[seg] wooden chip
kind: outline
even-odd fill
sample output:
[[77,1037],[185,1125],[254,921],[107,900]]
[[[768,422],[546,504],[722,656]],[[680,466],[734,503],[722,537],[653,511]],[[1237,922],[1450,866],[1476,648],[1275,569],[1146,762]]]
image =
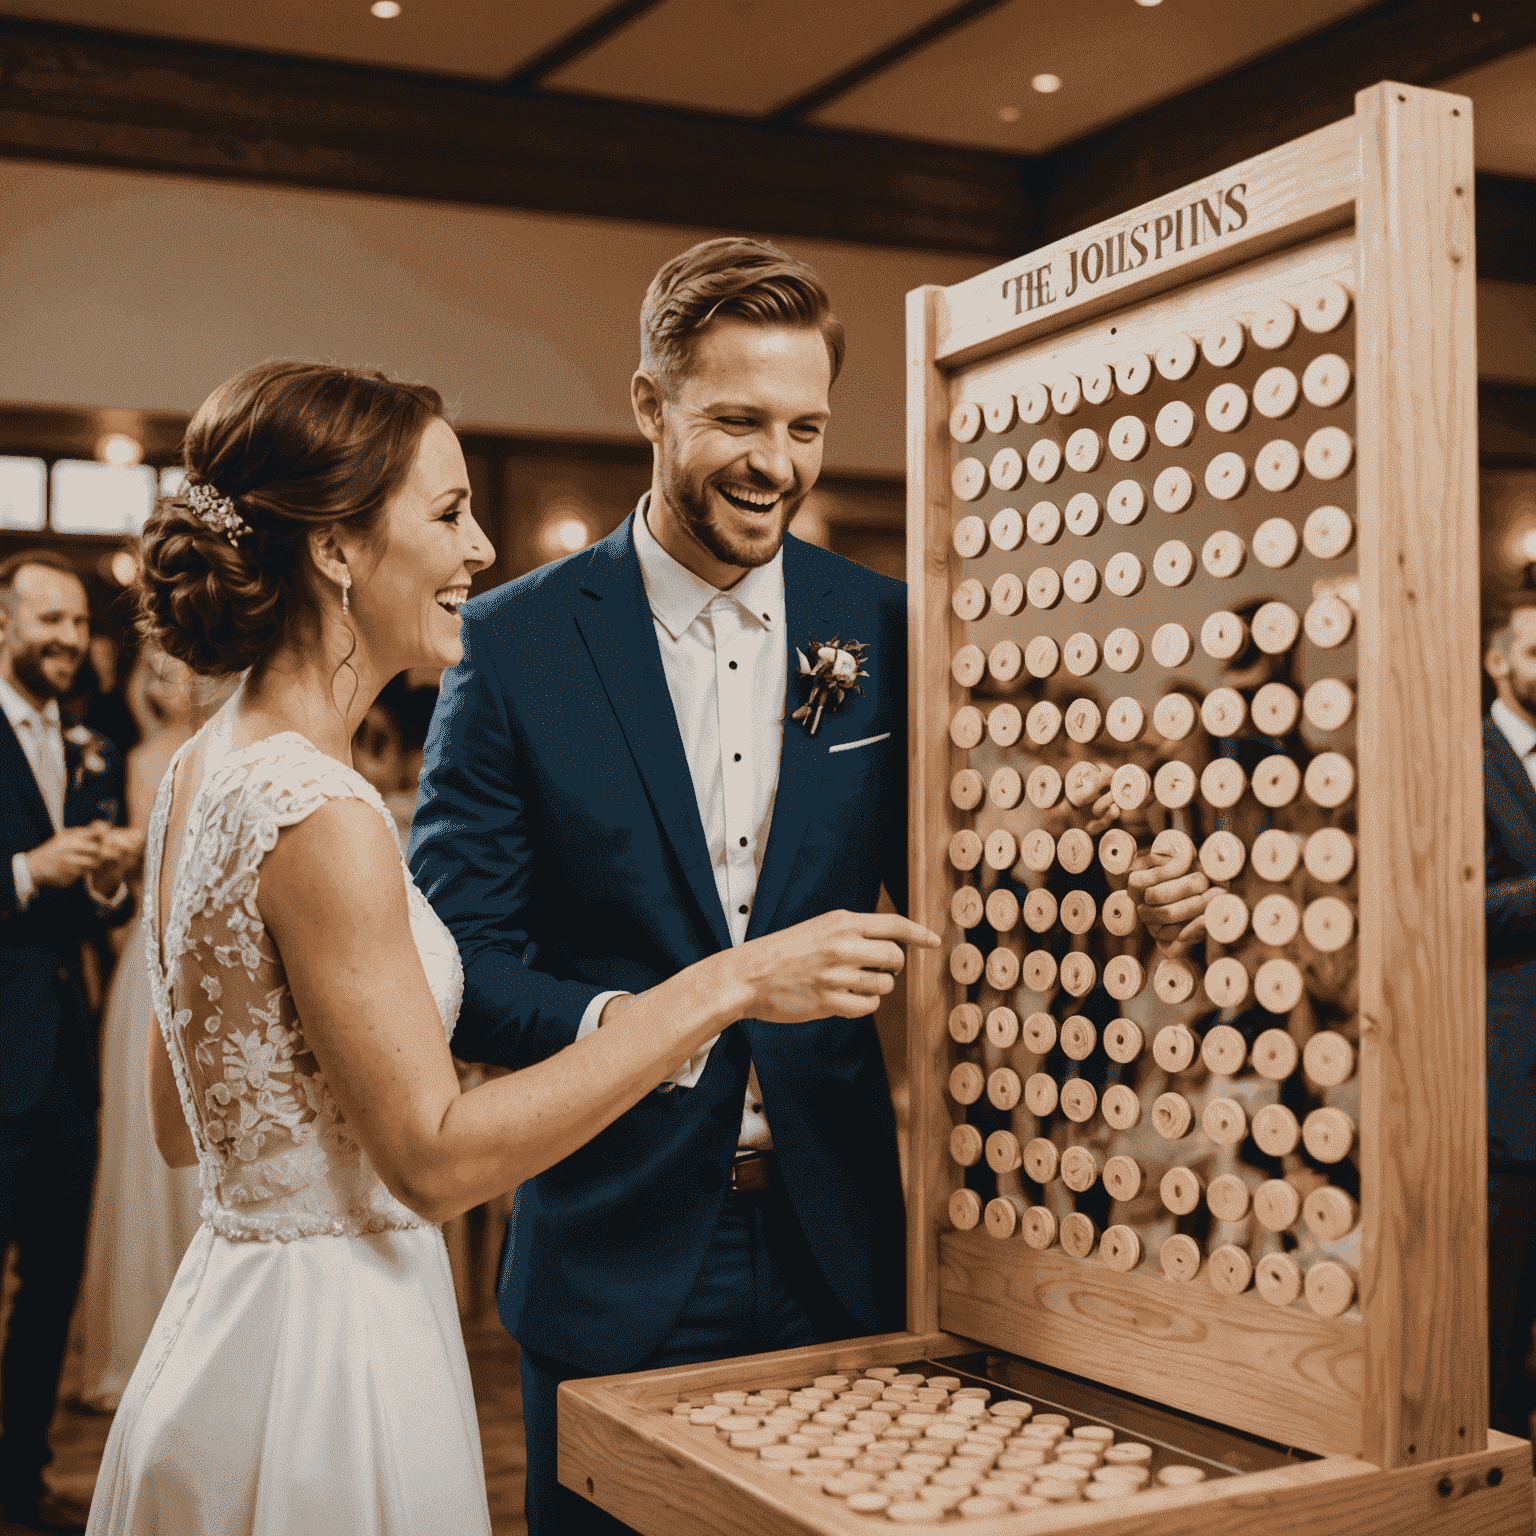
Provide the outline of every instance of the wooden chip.
[[959,1104],[968,1105],[979,1099],[986,1086],[986,1080],[981,1068],[974,1063],[966,1061],[956,1065],[950,1075],[950,1093]]
[[950,793],[952,803],[959,809],[968,811],[973,809],[980,803],[984,790],[984,785],[981,774],[974,769],[966,768],[957,772],[951,782]]
[[1159,1252],[1159,1263],[1170,1280],[1187,1283],[1195,1278],[1201,1266],[1202,1256],[1199,1244],[1189,1235],[1177,1234],[1165,1240]]
[[1241,1220],[1248,1212],[1250,1205],[1250,1195],[1247,1187],[1241,1178],[1234,1174],[1223,1174],[1213,1178],[1207,1191],[1207,1203],[1212,1212],[1218,1219],[1231,1222]]
[[1140,1026],[1130,1019],[1117,1018],[1105,1027],[1103,1038],[1106,1052],[1112,1060],[1125,1065],[1136,1059],[1143,1049],[1144,1037]]
[[1261,1296],[1271,1304],[1280,1307],[1290,1306],[1301,1294],[1303,1281],[1302,1272],[1292,1257],[1288,1253],[1273,1252],[1261,1258],[1255,1269],[1255,1285]]
[[949,426],[950,432],[955,441],[968,444],[980,435],[983,422],[982,407],[975,402],[964,402],[955,406],[950,415]]
[[1252,1122],[1252,1133],[1256,1144],[1269,1156],[1282,1157],[1294,1151],[1300,1140],[1300,1127],[1295,1115],[1287,1106],[1270,1103],[1257,1111]]
[[1245,1250],[1231,1243],[1217,1248],[1210,1257],[1208,1270],[1212,1286],[1222,1294],[1235,1295],[1245,1291],[1252,1279],[1253,1269],[1252,1261]]
[[966,1044],[974,1042],[980,1035],[983,1020],[981,1008],[974,1003],[966,1002],[955,1006],[949,1015],[948,1026],[951,1037],[959,1043]]
[[[1141,1119],[1140,1100],[1132,1089],[1123,1084],[1115,1084],[1106,1088],[1100,1102],[1105,1121],[1118,1131],[1132,1129]],[[1126,1194],[1116,1198],[1130,1198]]]
[[951,478],[952,490],[955,496],[962,501],[970,502],[980,497],[987,487],[987,468],[980,460],[973,458],[963,458],[954,467]]
[[973,1190],[962,1188],[954,1192],[950,1197],[948,1204],[948,1213],[951,1224],[959,1231],[970,1230],[977,1226],[982,1216],[982,1203],[978,1194]]
[[964,1123],[954,1127],[951,1132],[949,1146],[951,1158],[958,1164],[964,1167],[974,1166],[983,1157],[984,1145],[980,1132],[973,1126]]
[[1267,1180],[1253,1194],[1253,1211],[1260,1225],[1271,1231],[1285,1231],[1294,1224],[1301,1212],[1301,1199],[1295,1187],[1285,1180]]
[[971,515],[961,519],[956,523],[953,533],[953,543],[958,554],[964,559],[976,558],[986,549],[988,535],[987,525],[980,516]]

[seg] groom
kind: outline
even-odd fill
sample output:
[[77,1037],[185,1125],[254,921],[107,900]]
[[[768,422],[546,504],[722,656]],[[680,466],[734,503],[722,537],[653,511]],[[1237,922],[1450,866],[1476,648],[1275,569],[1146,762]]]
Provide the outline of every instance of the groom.
[[[684,251],[656,274],[641,311],[641,364],[631,383],[635,417],[654,450],[652,488],[622,527],[594,547],[473,601],[464,611],[464,662],[447,674],[429,739],[412,844],[413,873],[458,940],[467,975],[455,1052],[515,1069],[554,1053],[615,1017],[635,994],[714,952],[838,908],[873,911],[882,883],[899,909],[906,904],[906,635],[904,586],[784,533],[817,479],[844,335],[812,270],[762,241],[720,238]],[[521,1344],[530,1536],[627,1529],[556,1482],[556,1391],[562,1379],[751,1353],[901,1327],[903,1304],[903,1209],[888,1088],[872,1021],[833,1019],[793,1026],[742,1020],[580,1151],[520,1188],[510,1223],[499,1287],[501,1320]],[[819,678],[801,682],[799,657],[832,642],[865,647],[857,688],[795,718]]]

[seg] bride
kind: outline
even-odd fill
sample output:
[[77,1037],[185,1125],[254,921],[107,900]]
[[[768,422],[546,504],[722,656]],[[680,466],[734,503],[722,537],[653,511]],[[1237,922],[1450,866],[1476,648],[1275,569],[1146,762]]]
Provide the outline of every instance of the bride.
[[454,943],[406,872],[387,808],[349,761],[351,736],[385,681],[408,667],[450,667],[461,659],[458,608],[494,552],[474,519],[464,458],[436,391],[369,372],[281,361],[254,367],[217,389],[195,415],[183,448],[188,487],[158,507],[143,536],[142,616],[146,636],[205,676],[245,675],[241,689],[174,758],[154,803],[146,868],[145,950],[158,1026],[149,1046],[151,1126],[168,1164],[200,1167],[202,1221],[123,1396],[99,1473],[89,1532],[277,1536],[329,1533],[489,1532],[477,1423],[440,1223],[563,1159],[662,1082],[718,1031],[743,1016],[778,1022],[871,1014],[904,961],[898,942],[938,942],[901,917],[832,915],[709,957],[645,993],[615,1022],[537,1065],[461,1093],[448,1048],[464,983]]

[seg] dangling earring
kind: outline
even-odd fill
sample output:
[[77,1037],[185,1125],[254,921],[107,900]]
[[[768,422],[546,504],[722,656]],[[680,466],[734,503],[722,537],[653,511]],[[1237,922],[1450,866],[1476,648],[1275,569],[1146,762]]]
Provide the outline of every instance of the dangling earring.
[[349,597],[351,582],[350,573],[345,573],[342,579],[342,615],[348,615],[350,610]]

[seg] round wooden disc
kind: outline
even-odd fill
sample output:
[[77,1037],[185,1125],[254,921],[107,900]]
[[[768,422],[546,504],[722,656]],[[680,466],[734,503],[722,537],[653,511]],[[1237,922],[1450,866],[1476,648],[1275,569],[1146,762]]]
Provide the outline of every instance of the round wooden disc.
[[1060,1095],[1060,1110],[1067,1118],[1075,1123],[1085,1123],[1091,1119],[1098,1106],[1098,1093],[1091,1083],[1079,1078],[1070,1078],[1062,1085]]
[[1110,451],[1116,459],[1122,462],[1132,462],[1144,453],[1148,444],[1148,433],[1145,421],[1133,414],[1126,414],[1117,419],[1110,430],[1108,444]]
[[1134,899],[1125,891],[1112,892],[1106,899],[1101,913],[1105,929],[1112,934],[1122,937],[1132,933],[1137,925]]
[[1284,1029],[1272,1028],[1261,1033],[1254,1042],[1250,1057],[1251,1064],[1260,1076],[1279,1082],[1290,1076],[1299,1065],[1300,1053],[1294,1040]]
[[966,768],[957,772],[951,782],[950,795],[952,803],[959,809],[967,811],[974,809],[980,802],[985,789],[981,774],[974,769]]
[[1020,1032],[1020,1021],[1012,1008],[1001,1005],[990,1010],[987,1016],[985,1030],[989,1043],[999,1050],[1010,1050],[1018,1039]]
[[1256,767],[1251,781],[1254,795],[1260,804],[1270,809],[1283,807],[1293,802],[1301,787],[1301,770],[1293,759],[1283,754],[1276,754],[1265,758]]
[[1260,833],[1254,840],[1250,853],[1253,870],[1263,879],[1276,882],[1289,879],[1298,862],[1299,852],[1295,837],[1279,829],[1272,828]]
[[950,1074],[949,1084],[952,1097],[961,1104],[968,1105],[977,1101],[981,1096],[986,1084],[986,1079],[979,1066],[969,1061],[957,1064]]
[[1247,1187],[1241,1178],[1234,1174],[1222,1174],[1212,1180],[1207,1191],[1207,1205],[1218,1219],[1224,1221],[1238,1221],[1247,1215],[1250,1205],[1250,1195]]
[[1194,557],[1188,545],[1180,540],[1169,540],[1160,545],[1154,556],[1153,571],[1160,583],[1169,587],[1180,587],[1187,583],[1192,576],[1195,566]]
[[957,927],[968,930],[977,927],[981,921],[984,911],[984,901],[979,890],[971,886],[961,886],[951,899],[950,914]]
[[1322,1241],[1339,1241],[1353,1230],[1358,1217],[1358,1209],[1354,1200],[1343,1190],[1330,1186],[1320,1186],[1307,1196],[1302,1207],[1303,1218],[1314,1235]]
[[967,1188],[962,1188],[953,1192],[948,1203],[948,1211],[951,1224],[958,1230],[970,1230],[977,1226],[982,1217],[982,1203],[978,1193]]
[[955,712],[950,725],[950,737],[955,746],[963,750],[968,750],[978,745],[984,732],[984,722],[980,710],[972,705],[963,705]]
[[1219,1293],[1236,1296],[1246,1290],[1252,1278],[1253,1270],[1252,1261],[1245,1250],[1231,1243],[1217,1248],[1210,1257],[1208,1268],[1211,1284]]
[[[1026,925],[1035,933],[1046,933],[1055,925],[1058,912],[1058,904],[1053,893],[1042,887],[1029,893],[1022,908]],[[1041,836],[1048,838],[1049,834],[1042,831]]]
[[[1131,696],[1121,696],[1112,701],[1106,716],[1106,728],[1113,739],[1123,744],[1131,744],[1143,735],[1146,723],[1145,711],[1139,700]],[[1121,672],[1132,670],[1140,658],[1140,640],[1132,630],[1113,630],[1106,641],[1106,659],[1114,670]]]
[[1071,414],[1076,412],[1082,404],[1082,388],[1080,379],[1076,374],[1062,373],[1051,383],[1051,402],[1054,409],[1061,414]]
[[1250,1125],[1253,1139],[1263,1152],[1272,1157],[1282,1157],[1294,1151],[1300,1140],[1300,1127],[1295,1115],[1288,1107],[1280,1104],[1268,1104],[1256,1112]]
[[1115,772],[1111,780],[1111,791],[1115,804],[1125,811],[1134,811],[1146,803],[1152,788],[1151,779],[1144,768],[1134,762],[1121,765]]
[[1308,904],[1303,914],[1302,927],[1307,941],[1320,952],[1329,953],[1339,950],[1350,941],[1354,933],[1354,916],[1350,908],[1336,897],[1322,897]]
[[1001,872],[1012,868],[1018,857],[1017,841],[1011,831],[1001,827],[993,830],[988,836],[984,845],[985,856],[988,866]]
[[[1105,569],[1105,585],[1112,594],[1121,597],[1133,596],[1144,585],[1145,571],[1140,558],[1129,552],[1121,552],[1112,556]],[[1139,641],[1137,650],[1127,664],[1116,667],[1119,672],[1129,670],[1139,658]],[[1123,632],[1134,638],[1135,631],[1127,630]]]
[[989,525],[990,540],[996,547],[1004,551],[1012,551],[1022,542],[1024,531],[1023,517],[1016,508],[1006,507],[995,513]]
[[[1038,873],[1044,873],[1051,868],[1055,860],[1055,841],[1044,828],[1036,828],[1025,835],[1021,848],[1021,857],[1026,867]],[[1060,784],[1059,775],[1047,780],[1047,775],[1055,775],[1055,770],[1046,765],[1040,765],[1032,772],[1027,788],[1027,793],[1032,803],[1044,807],[1055,803],[1060,798]]]
[[1151,852],[1167,860],[1180,863],[1187,866],[1193,863],[1196,851],[1193,841],[1186,833],[1173,828],[1168,828],[1157,834],[1151,846]]
[[1303,1143],[1307,1150],[1317,1161],[1330,1164],[1342,1161],[1349,1154],[1354,1142],[1354,1126],[1348,1115],[1336,1107],[1321,1107],[1310,1112],[1303,1123],[1302,1132]]
[[1298,1005],[1304,992],[1304,983],[1299,968],[1289,959],[1279,957],[1264,961],[1254,979],[1255,998],[1265,1010],[1272,1013],[1288,1013]]
[[1065,513],[1065,522],[1069,531],[1079,537],[1087,537],[1096,532],[1102,520],[1102,509],[1096,497],[1088,492],[1079,492],[1069,500]]
[[1350,295],[1335,279],[1320,279],[1308,286],[1298,300],[1298,310],[1302,324],[1311,332],[1320,334],[1334,331],[1347,316],[1350,308]]
[[1207,1069],[1215,1075],[1233,1077],[1241,1071],[1247,1056],[1247,1044],[1241,1033],[1230,1025],[1219,1024],[1206,1031],[1201,1044],[1201,1059]]
[[1301,455],[1295,444],[1286,439],[1275,439],[1265,444],[1256,457],[1254,468],[1255,479],[1262,489],[1274,493],[1290,490],[1300,476],[1302,465]]
[[1105,870],[1113,874],[1123,874],[1129,870],[1136,854],[1136,843],[1130,834],[1119,828],[1111,828],[1102,835],[1098,844],[1100,862]]
[[1216,431],[1227,433],[1238,431],[1248,419],[1249,399],[1247,393],[1240,385],[1228,382],[1219,385],[1211,391],[1206,403],[1205,412],[1207,422]]
[[1088,370],[1082,377],[1081,382],[1084,400],[1090,405],[1102,405],[1112,398],[1115,390],[1115,374],[1113,366],[1107,363],[1099,363]]
[[962,621],[972,622],[980,618],[986,610],[988,603],[988,590],[977,578],[968,578],[957,585],[952,594],[951,605],[954,612]]
[[1028,471],[1031,478],[1041,483],[1049,483],[1059,475],[1062,464],[1062,452],[1060,446],[1052,439],[1041,439],[1032,445],[1028,454]]
[[[1176,692],[1163,695],[1154,708],[1153,719],[1154,727],[1167,742],[1175,742],[1187,739],[1197,719],[1197,712],[1193,702],[1188,695]],[[1193,770],[1189,769],[1191,780],[1193,780]]]
[[[1097,1031],[1092,1022],[1082,1015],[1072,1015],[1061,1023],[1059,1035],[1059,1042],[1063,1053],[1073,1060],[1080,1061],[1086,1060],[1092,1053],[1097,1041]],[[1069,893],[1069,897],[1074,894],[1080,895],[1085,893]]]
[[1010,809],[1017,805],[1023,792],[1023,784],[1017,770],[1009,765],[1005,765],[994,772],[987,786],[987,797],[993,805],[1001,809]]
[[1005,639],[995,644],[987,658],[987,668],[993,678],[1000,682],[1010,682],[1017,676],[1023,664],[1022,652],[1016,642],[1010,639]]
[[[1140,1056],[1144,1043],[1144,1036],[1140,1026],[1130,1019],[1117,1018],[1104,1027],[1103,1037],[1106,1054],[1113,1060],[1122,1064],[1127,1064]],[[1107,1099],[1109,1090],[1105,1090]]]
[[[1059,537],[1063,527],[1062,513],[1056,504],[1048,500],[1039,500],[1031,507],[1026,524],[1029,538],[1032,542],[1043,545],[1049,545]],[[1033,592],[1030,600],[1034,601]]]
[[[1059,1101],[1059,1091],[1055,1079],[1044,1073],[1035,1073],[1030,1076],[1025,1085],[1025,1103],[1030,1112],[1038,1118],[1053,1113]],[[1026,1148],[1026,1165],[1028,1160]]]
[[1242,357],[1246,343],[1246,333],[1240,321],[1230,318],[1208,332],[1202,338],[1201,351],[1208,362],[1215,366],[1224,367],[1232,366]]
[[1026,718],[1026,732],[1034,746],[1044,746],[1054,740],[1061,728],[1062,718],[1060,709],[1053,703],[1047,700],[1042,700],[1031,707]]
[[1011,616],[1018,611],[1024,602],[1025,592],[1024,584],[1015,573],[1005,572],[996,579],[991,590],[991,603],[996,612],[1004,617]]
[[[1117,1154],[1106,1161],[1102,1177],[1106,1188],[1114,1199],[1124,1201],[1132,1199],[1139,1193],[1142,1182],[1142,1173],[1139,1165],[1132,1157]],[[1117,1089],[1106,1090],[1105,1100],[1107,1104],[1109,1094]],[[1124,1085],[1115,1085],[1118,1089]]]
[[1010,932],[1018,921],[1020,913],[1019,901],[1012,890],[1000,886],[987,897],[984,909],[987,922],[998,933]]
[[1023,1212],[1022,1202],[1016,1197],[998,1196],[987,1203],[984,1214],[985,1227],[990,1237],[1001,1240],[1012,1237],[1017,1229]]
[[951,673],[956,683],[965,688],[975,687],[985,673],[986,657],[979,647],[973,644],[967,644],[955,652],[951,665]]
[[1255,1269],[1255,1286],[1263,1298],[1272,1305],[1283,1307],[1290,1306],[1301,1294],[1303,1281],[1302,1272],[1293,1258],[1288,1253],[1272,1252],[1261,1258]]
[[974,402],[964,402],[955,406],[950,414],[949,427],[951,435],[957,442],[968,443],[980,435],[983,422],[983,414],[981,406]]
[[1097,468],[1103,454],[1104,444],[1103,439],[1097,431],[1087,426],[1073,432],[1068,438],[1065,455],[1068,466],[1077,473],[1087,473]]
[[1209,574],[1219,579],[1225,579],[1237,575],[1243,568],[1246,558],[1246,549],[1241,539],[1229,530],[1221,530],[1211,535],[1206,541],[1202,549],[1202,563]]
[[1245,622],[1235,614],[1226,610],[1215,610],[1207,616],[1201,628],[1201,644],[1207,655],[1219,660],[1229,660],[1238,655],[1247,644],[1248,628]]
[[1008,1130],[993,1131],[985,1140],[985,1155],[989,1167],[999,1174],[1011,1172],[1020,1167],[1022,1162],[1022,1154],[1017,1138]]
[[1123,393],[1139,394],[1147,388],[1151,380],[1153,366],[1150,358],[1144,353],[1133,353],[1119,360],[1114,367],[1116,385]]
[[1211,834],[1201,846],[1199,856],[1200,867],[1213,883],[1223,883],[1233,880],[1241,873],[1246,857],[1246,851],[1242,842],[1231,832],[1219,831]]
[[1017,413],[1017,403],[1013,394],[1004,394],[988,399],[983,405],[983,415],[988,430],[996,434],[1006,433],[1013,428]]
[[967,1167],[972,1166],[979,1162],[983,1154],[983,1140],[979,1131],[972,1125],[963,1123],[955,1126],[952,1130],[949,1144],[951,1157],[956,1163]]
[[984,968],[985,961],[980,950],[973,944],[961,943],[952,950],[950,958],[950,969],[953,979],[961,985],[968,986],[974,984],[980,977]]
[[1307,636],[1319,648],[1331,649],[1343,644],[1353,631],[1353,614],[1348,604],[1335,594],[1325,594],[1312,602],[1303,621]]
[[1190,1235],[1176,1234],[1165,1240],[1159,1252],[1159,1261],[1168,1279],[1179,1282],[1189,1282],[1195,1278],[1201,1266],[1202,1256],[1199,1245]]
[[[1201,706],[1201,720],[1210,735],[1223,738],[1234,735],[1241,729],[1247,714],[1247,705],[1242,695],[1230,687],[1219,687],[1210,690]],[[1235,615],[1221,614],[1208,619],[1202,635],[1203,642],[1207,639],[1213,620],[1233,620]],[[1235,620],[1235,625],[1241,625],[1242,620]]]
[[1073,1212],[1061,1221],[1059,1239],[1064,1251],[1076,1258],[1085,1258],[1092,1252],[1098,1235],[1090,1218],[1079,1212]]
[[1186,1001],[1193,994],[1197,978],[1188,963],[1179,959],[1165,958],[1160,960],[1154,973],[1153,990],[1160,1000],[1170,1005],[1177,1005]]
[[1215,455],[1207,466],[1204,481],[1207,492],[1218,500],[1229,501],[1239,496],[1246,486],[1248,470],[1246,462],[1238,453],[1229,451]]
[[1254,910],[1253,921],[1255,935],[1264,943],[1278,947],[1290,943],[1300,927],[1300,912],[1293,900],[1277,893],[1270,893],[1260,899]]
[[1198,350],[1194,339],[1186,334],[1180,333],[1170,337],[1161,344],[1155,354],[1156,367],[1163,378],[1173,381],[1182,380],[1194,368]]
[[987,1096],[991,1105],[1000,1110],[1010,1110],[1018,1103],[1022,1093],[1022,1084],[1017,1073],[1010,1068],[1001,1067],[994,1070],[987,1079]]
[[987,734],[994,743],[1003,747],[1012,746],[1023,732],[1023,719],[1018,707],[1010,702],[997,705],[987,715]]
[[1168,1140],[1180,1139],[1187,1135],[1193,1123],[1193,1111],[1188,1101],[1177,1093],[1164,1093],[1155,1101],[1152,1114],[1152,1122],[1159,1135]]
[[1181,466],[1170,466],[1159,472],[1154,482],[1153,498],[1158,507],[1165,512],[1172,514],[1180,513],[1189,505],[1194,493],[1194,481],[1188,470]]
[[1177,1023],[1164,1026],[1155,1035],[1153,1045],[1153,1056],[1158,1066],[1166,1072],[1173,1073],[1184,1071],[1191,1065],[1197,1052],[1196,1036],[1185,1026]]
[[1230,955],[1213,961],[1207,970],[1204,979],[1204,988],[1212,1003],[1219,1008],[1237,1008],[1246,1000],[1249,990],[1249,977],[1241,961]]
[[1309,403],[1320,408],[1330,408],[1339,404],[1348,394],[1352,380],[1350,364],[1336,353],[1325,353],[1317,356],[1307,365],[1302,378],[1303,395]]
[[1047,1250],[1056,1241],[1057,1223],[1054,1214],[1045,1206],[1032,1206],[1024,1214],[1023,1233],[1026,1243],[1036,1250]]
[[1317,479],[1330,481],[1339,478],[1349,470],[1353,461],[1354,441],[1343,429],[1335,426],[1319,428],[1308,439],[1303,452],[1303,457],[1308,473]]
[[1301,1199],[1295,1187],[1285,1180],[1267,1180],[1255,1190],[1252,1199],[1254,1214],[1260,1225],[1271,1231],[1283,1231],[1293,1226],[1301,1211]]
[[1039,424],[1049,415],[1051,404],[1050,390],[1045,383],[1036,382],[1027,385],[1017,393],[1018,410],[1020,417],[1026,424]]
[[1338,752],[1324,752],[1313,758],[1305,773],[1304,784],[1309,798],[1316,804],[1329,809],[1339,806],[1354,792],[1354,766],[1348,759]]
[[[1098,641],[1088,632],[1078,632],[1070,636],[1063,647],[1063,660],[1067,671],[1074,677],[1085,677],[1097,670],[1099,659]],[[1070,733],[1072,721],[1070,709],[1068,715],[1068,727]],[[1087,564],[1087,562],[1074,562],[1074,564]]]
[[952,472],[951,480],[953,493],[960,500],[970,502],[980,497],[987,487],[987,468],[980,460],[967,457],[957,462]]
[[1172,400],[1162,407],[1155,419],[1154,428],[1158,441],[1165,447],[1178,448],[1187,444],[1193,435],[1196,423],[1195,411],[1183,400]]
[[959,1043],[966,1044],[972,1043],[979,1037],[983,1023],[982,1011],[978,1005],[968,1002],[958,1004],[951,1010],[948,1021],[949,1032],[952,1038]]
[[1000,945],[992,950],[987,957],[985,972],[987,983],[998,992],[1008,992],[1016,985],[1019,973],[1019,958],[1013,950]]
[[957,553],[963,558],[969,559],[979,556],[986,548],[988,537],[987,525],[980,516],[970,515],[958,520],[953,531],[953,543]]
[[1296,312],[1290,304],[1280,298],[1269,298],[1262,303],[1254,316],[1251,334],[1255,344],[1268,350],[1275,350],[1284,346],[1291,340],[1296,324]]
[[1048,678],[1056,672],[1060,661],[1060,651],[1055,641],[1050,636],[1040,635],[1032,638],[1025,647],[1025,662],[1030,675],[1038,679]]
[[1355,1051],[1353,1045],[1342,1035],[1332,1030],[1322,1030],[1308,1040],[1303,1052],[1303,1068],[1307,1077],[1319,1086],[1332,1087],[1346,1083],[1353,1075],[1355,1067]]
[[1060,1175],[1064,1184],[1074,1192],[1081,1193],[1090,1189],[1099,1177],[1099,1163],[1095,1154],[1087,1148],[1079,1146],[1068,1147],[1062,1154],[1060,1162]]
[[1116,483],[1111,489],[1106,505],[1106,510],[1111,520],[1122,526],[1134,525],[1143,516],[1147,503],[1146,492],[1140,483],[1132,479],[1125,479]]
[[1081,603],[1089,601],[1097,594],[1099,583],[1098,571],[1091,561],[1081,559],[1070,562],[1063,576],[1063,590],[1070,601]]
[[1326,1317],[1340,1316],[1354,1301],[1356,1287],[1353,1275],[1343,1266],[1331,1260],[1324,1260],[1311,1265],[1305,1276],[1305,1292],[1307,1301],[1313,1312]]
[[1106,1122],[1119,1131],[1131,1129],[1141,1120],[1141,1108],[1139,1099],[1132,1089],[1123,1084],[1115,1084],[1106,1088],[1101,1099],[1101,1108]]
[[1295,610],[1284,602],[1271,601],[1262,605],[1255,614],[1252,623],[1252,632],[1255,643],[1264,654],[1278,655],[1288,651],[1295,643],[1300,631],[1300,620]]
[[1004,491],[1010,491],[1017,487],[1025,477],[1024,460],[1016,448],[1009,446],[999,450],[992,458],[989,471],[992,484]]
[[[1044,1055],[1054,1048],[1057,1038],[1056,1024],[1051,1015],[1038,1011],[1028,1016],[1022,1027],[1022,1037],[1027,1049],[1037,1055]],[[1033,1113],[1051,1112],[1037,1110],[1029,1096],[1030,1088],[1026,1085],[1026,1102]],[[1054,1109],[1056,1101],[1053,1097],[1050,1109]],[[1034,1084],[1034,1077],[1030,1077],[1030,1084]]]
[[1319,679],[1307,688],[1303,707],[1309,722],[1321,730],[1337,730],[1347,724],[1354,711],[1354,694],[1347,684],[1336,678]]
[[1281,569],[1291,564],[1295,559],[1299,546],[1299,541],[1294,525],[1281,516],[1263,521],[1253,533],[1252,546],[1256,559],[1270,569]]
[[1265,370],[1259,377],[1253,389],[1253,407],[1261,416],[1272,420],[1282,418],[1293,410],[1299,397],[1299,382],[1293,370],[1283,366],[1275,366]]
[[1139,995],[1145,987],[1146,979],[1145,971],[1139,960],[1129,954],[1112,957],[1105,965],[1103,975],[1105,989],[1115,1000],[1123,1002],[1128,1001]]
[[1349,513],[1333,504],[1316,508],[1308,517],[1303,528],[1303,538],[1308,552],[1318,559],[1334,559],[1347,551],[1354,539],[1354,523]]
[[1203,1181],[1192,1170],[1182,1167],[1173,1167],[1165,1173],[1160,1183],[1160,1194],[1164,1207],[1178,1215],[1188,1214],[1198,1207],[1203,1191]]
[[1094,858],[1094,846],[1091,838],[1081,828],[1070,828],[1062,834],[1057,843],[1057,856],[1063,868],[1074,874],[1080,874],[1087,870]]
[[1176,622],[1170,621],[1161,625],[1154,634],[1152,645],[1153,656],[1162,667],[1169,668],[1180,667],[1186,663],[1192,651],[1192,642],[1188,629]]
[[1133,1228],[1117,1223],[1107,1228],[1100,1242],[1100,1255],[1110,1268],[1123,1273],[1133,1270],[1140,1264],[1142,1256],[1142,1245],[1139,1235]]
[[1202,1127],[1211,1141],[1220,1146],[1235,1146],[1240,1144],[1248,1135],[1248,1117],[1241,1103],[1229,1097],[1218,1097],[1208,1101],[1202,1113]]
[[1023,1166],[1028,1177],[1038,1184],[1046,1184],[1056,1178],[1059,1165],[1059,1154],[1053,1143],[1044,1138],[1037,1137],[1031,1140],[1023,1149]]

